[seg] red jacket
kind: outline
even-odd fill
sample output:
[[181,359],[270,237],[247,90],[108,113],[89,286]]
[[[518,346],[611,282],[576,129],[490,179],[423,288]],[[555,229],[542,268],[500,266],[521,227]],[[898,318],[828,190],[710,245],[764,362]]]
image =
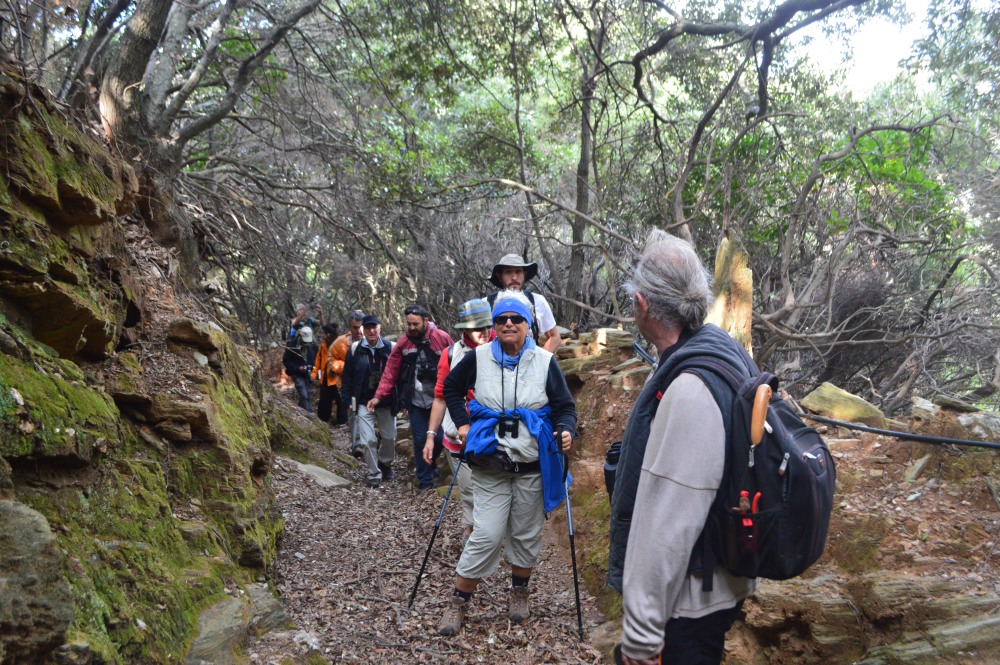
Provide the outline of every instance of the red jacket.
[[[439,362],[437,380],[434,393],[435,398],[444,398],[443,387],[445,379],[450,371],[451,365],[451,360],[448,353],[442,353]],[[474,341],[464,334],[463,339],[466,344],[471,350],[479,346]],[[490,343],[496,336],[495,330],[491,329],[486,343]],[[474,390],[470,389],[468,393],[467,401],[474,399]]]
[[[400,369],[404,355],[417,352],[417,348],[409,336],[404,334],[397,341],[389,357],[375,396],[380,402],[384,402],[389,397],[398,380]],[[452,338],[444,331],[439,328],[432,322],[428,321],[425,336],[430,342],[430,350],[436,354],[444,353],[453,343]]]

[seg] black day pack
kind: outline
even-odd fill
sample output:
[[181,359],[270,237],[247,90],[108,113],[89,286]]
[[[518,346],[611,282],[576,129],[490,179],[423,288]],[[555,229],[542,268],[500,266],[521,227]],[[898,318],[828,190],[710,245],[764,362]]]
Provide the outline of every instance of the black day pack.
[[[777,393],[778,379],[764,371],[746,379],[746,370],[739,371],[720,359],[695,356],[680,363],[664,385],[681,372],[692,372],[704,379],[715,396],[718,391],[727,389],[735,393],[727,433],[727,451],[722,482],[692,557],[691,571],[709,571],[718,564],[739,576],[785,580],[801,574],[822,555],[832,512],[835,481],[835,466],[829,450],[816,430],[806,424]],[[770,386],[771,392],[762,439],[756,447],[751,444],[751,419],[758,388],[764,385]],[[703,590],[711,590],[712,574],[703,574]]]

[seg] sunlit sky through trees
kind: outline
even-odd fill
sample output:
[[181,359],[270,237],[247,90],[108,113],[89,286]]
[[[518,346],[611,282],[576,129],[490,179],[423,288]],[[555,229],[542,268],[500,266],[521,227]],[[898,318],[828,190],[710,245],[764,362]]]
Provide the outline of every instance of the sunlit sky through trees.
[[919,38],[926,29],[925,20],[929,0],[905,0],[905,6],[911,18],[902,26],[882,17],[870,19],[850,38],[850,50],[845,63],[845,50],[839,43],[831,43],[823,34],[819,23],[803,32],[813,40],[808,49],[809,56],[822,70],[831,74],[842,67],[846,70],[843,85],[858,97],[866,96],[876,85],[892,80],[899,71],[899,62],[908,56],[915,40]]

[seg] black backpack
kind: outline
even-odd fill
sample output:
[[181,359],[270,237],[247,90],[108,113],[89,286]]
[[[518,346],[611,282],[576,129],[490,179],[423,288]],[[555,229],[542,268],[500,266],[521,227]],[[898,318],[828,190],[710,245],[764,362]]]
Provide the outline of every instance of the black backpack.
[[[835,465],[829,450],[816,430],[806,425],[784,400],[777,395],[778,378],[764,371],[746,379],[746,369],[737,369],[717,357],[696,356],[681,362],[671,373],[664,385],[686,370],[704,379],[715,396],[719,390],[732,390],[731,420],[727,429],[727,452],[722,480],[688,570],[702,573],[704,591],[712,589],[712,567],[721,565],[737,576],[785,580],[801,574],[820,558],[824,548],[832,511],[835,482]],[[758,389],[767,385],[771,390],[763,436],[758,445],[751,445],[751,420]]]
[[422,384],[432,384],[436,382],[437,374],[437,365],[440,358],[440,353],[434,353],[430,347],[430,339],[425,337],[424,339],[414,342],[415,352],[404,354],[402,358],[396,385],[399,389],[399,401],[401,408],[411,408],[415,392],[415,383],[418,379]]

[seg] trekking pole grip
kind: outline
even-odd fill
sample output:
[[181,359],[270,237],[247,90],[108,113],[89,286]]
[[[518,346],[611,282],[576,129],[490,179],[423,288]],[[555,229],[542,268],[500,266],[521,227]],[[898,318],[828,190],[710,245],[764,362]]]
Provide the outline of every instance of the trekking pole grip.
[[563,482],[565,483],[568,476],[569,462],[569,457],[568,452],[564,451],[563,446],[563,435],[566,431],[565,426],[559,425],[556,431],[556,439],[557,453],[561,456],[561,460],[563,469]]

